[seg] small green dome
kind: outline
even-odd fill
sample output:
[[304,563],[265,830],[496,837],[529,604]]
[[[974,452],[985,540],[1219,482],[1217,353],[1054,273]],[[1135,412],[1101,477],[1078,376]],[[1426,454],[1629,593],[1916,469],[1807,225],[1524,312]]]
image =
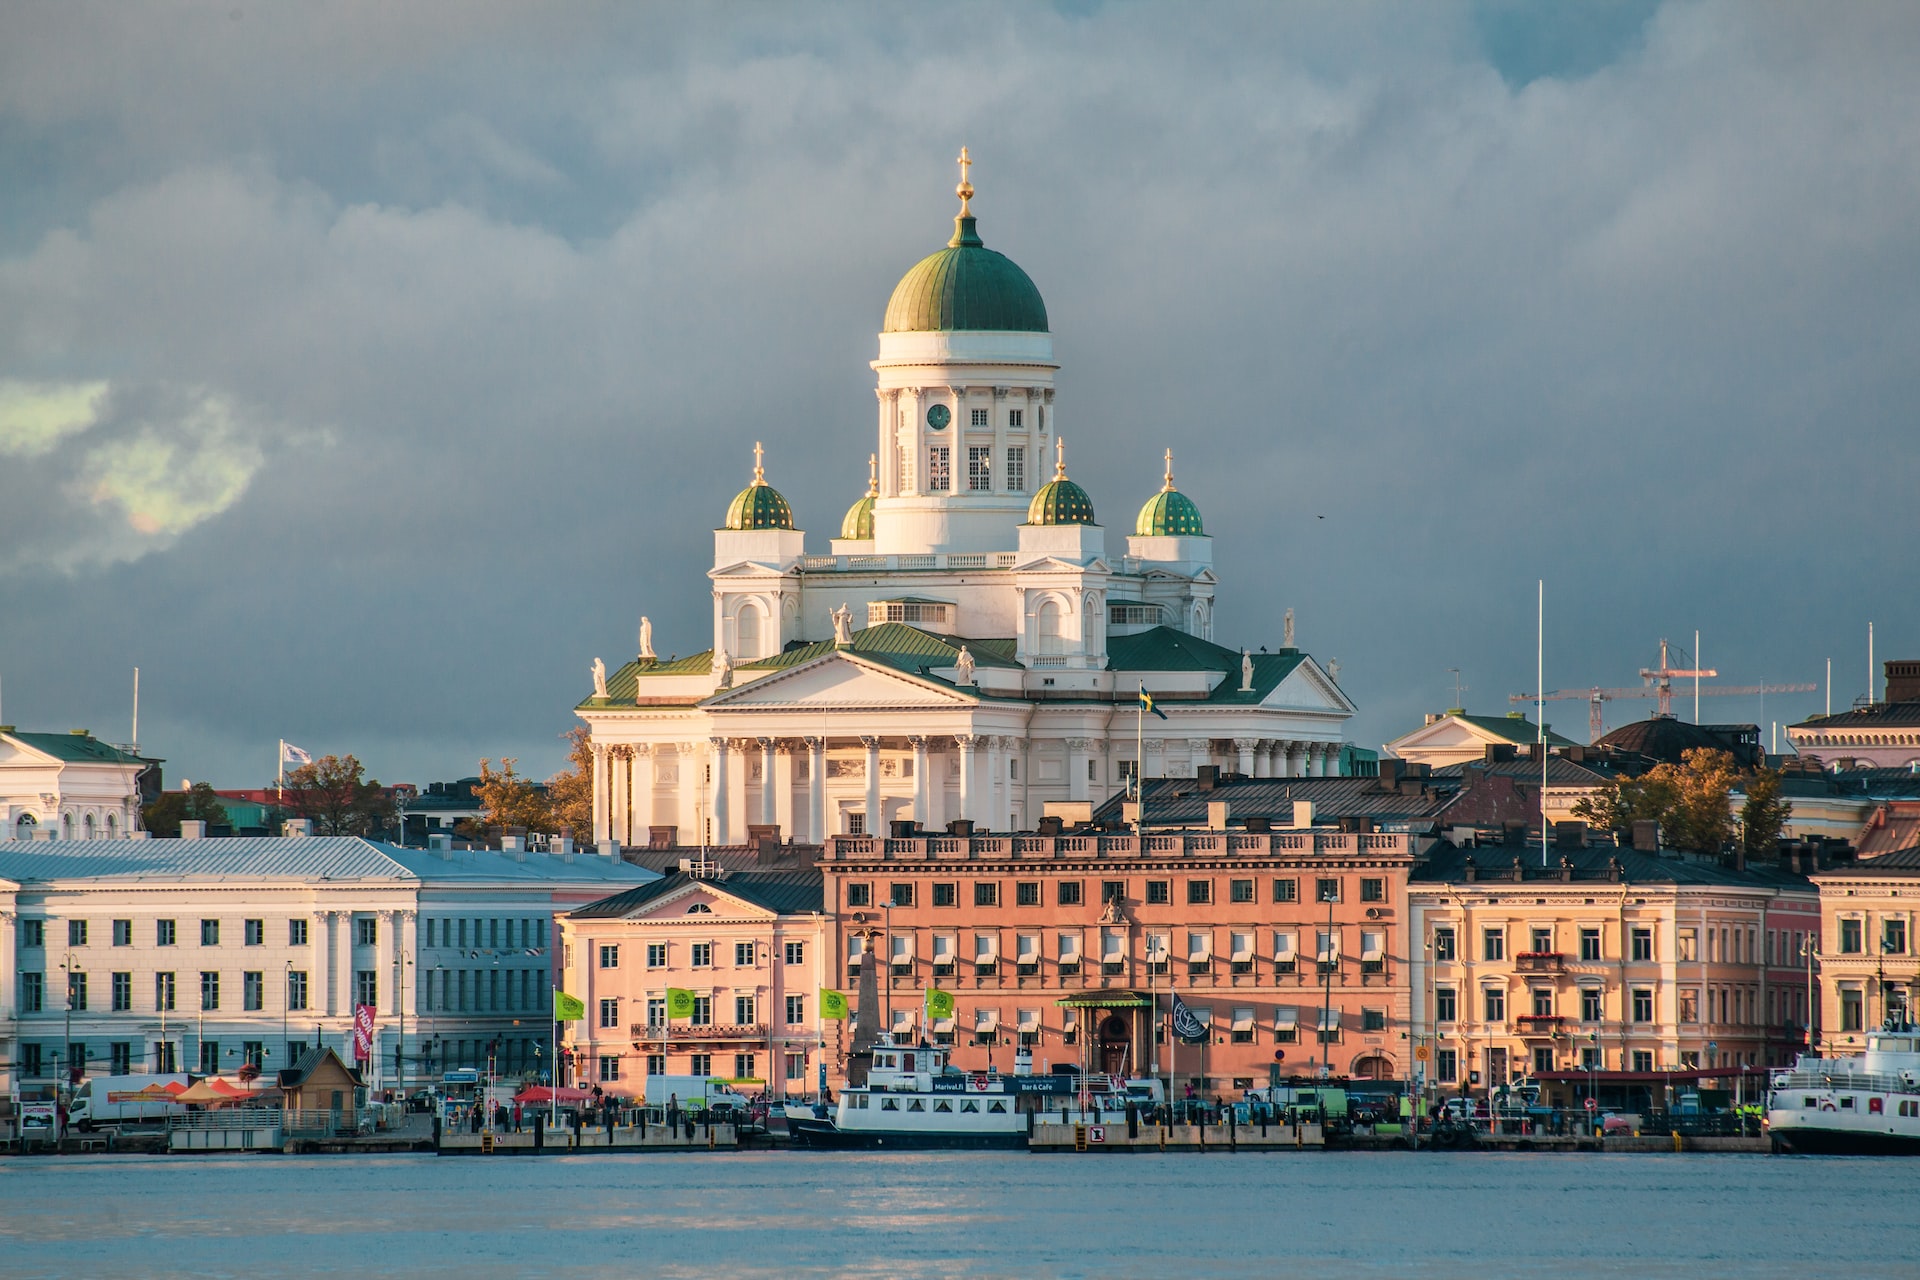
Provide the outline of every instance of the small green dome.
[[874,508],[878,496],[877,479],[877,455],[870,455],[869,462],[870,471],[867,492],[849,508],[843,520],[840,536],[841,540],[871,541],[874,537]]
[[754,481],[735,497],[729,507],[723,529],[734,530],[794,529],[792,514],[787,499],[765,482],[762,463],[763,449],[757,442]]
[[1163,489],[1147,501],[1140,510],[1136,520],[1135,536],[1205,536],[1202,520],[1197,504],[1173,487],[1171,449],[1166,454],[1166,472]]
[[1059,525],[1074,524],[1093,525],[1097,523],[1090,497],[1085,490],[1067,477],[1064,464],[1064,441],[1056,436],[1057,457],[1055,477],[1036,492],[1030,504],[1026,523],[1030,525]]

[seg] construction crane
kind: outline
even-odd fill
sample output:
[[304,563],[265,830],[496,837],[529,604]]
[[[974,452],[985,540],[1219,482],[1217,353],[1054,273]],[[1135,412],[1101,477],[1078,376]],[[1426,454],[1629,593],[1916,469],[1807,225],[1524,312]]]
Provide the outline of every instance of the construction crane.
[[[1604,706],[1609,700],[1652,699],[1657,702],[1658,715],[1672,715],[1672,678],[1710,678],[1718,675],[1716,670],[1704,668],[1676,668],[1670,664],[1668,640],[1662,638],[1660,662],[1658,668],[1642,668],[1640,674],[1647,683],[1637,687],[1593,688],[1581,690],[1556,690],[1543,694],[1526,693],[1510,695],[1510,703],[1525,703],[1540,700],[1587,700],[1590,705],[1590,743],[1604,736]],[[1697,690],[1698,696],[1746,696],[1815,691],[1820,687],[1812,682],[1704,688]]]

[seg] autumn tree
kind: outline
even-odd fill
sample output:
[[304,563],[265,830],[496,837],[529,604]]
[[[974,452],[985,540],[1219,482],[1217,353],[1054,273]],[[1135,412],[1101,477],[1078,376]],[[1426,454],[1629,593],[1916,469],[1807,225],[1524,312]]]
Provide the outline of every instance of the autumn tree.
[[192,820],[224,825],[230,820],[227,812],[210,783],[194,783],[186,790],[165,792],[141,809],[142,827],[156,837],[171,838],[179,837],[182,821]]
[[364,768],[354,755],[341,756],[328,755],[290,771],[285,778],[285,805],[295,817],[312,820],[315,835],[369,836],[377,829],[393,826],[396,818],[392,798],[376,779],[363,779]]
[[502,758],[500,771],[495,771],[489,758],[480,761],[480,782],[474,791],[483,811],[483,822],[486,827],[523,828],[530,832],[550,833],[556,826],[551,805],[542,789],[516,772],[517,758]]
[[1571,807],[1572,814],[1607,829],[1625,832],[1637,821],[1650,820],[1660,823],[1663,841],[1673,848],[1714,854],[1723,850],[1734,833],[1730,796],[1740,777],[1732,755],[1713,748],[1691,748],[1682,753],[1682,764],[1661,763],[1637,779],[1616,779]]
[[570,768],[552,776],[547,782],[547,799],[551,809],[555,828],[570,828],[576,840],[591,840],[593,812],[593,756],[590,730],[583,724],[570,730],[564,736],[569,743]]
[[1746,781],[1744,788],[1746,799],[1741,811],[1742,845],[1749,859],[1770,855],[1790,815],[1791,805],[1782,795],[1783,774],[1778,770],[1762,768]]

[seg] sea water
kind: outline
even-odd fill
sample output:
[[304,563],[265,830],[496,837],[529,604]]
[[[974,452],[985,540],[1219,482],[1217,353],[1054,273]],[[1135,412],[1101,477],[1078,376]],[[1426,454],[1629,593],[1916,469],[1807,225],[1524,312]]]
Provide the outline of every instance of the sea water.
[[1920,1161],[1681,1155],[1294,1153],[1275,1155],[775,1152],[554,1157],[59,1157],[0,1161],[0,1276],[393,1277],[1040,1277],[1534,1277],[1920,1277]]

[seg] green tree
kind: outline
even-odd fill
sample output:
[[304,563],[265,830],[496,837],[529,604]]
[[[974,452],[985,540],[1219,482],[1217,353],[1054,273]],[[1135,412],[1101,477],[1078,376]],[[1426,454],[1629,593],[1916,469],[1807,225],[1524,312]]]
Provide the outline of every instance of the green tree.
[[551,808],[555,829],[570,828],[576,841],[586,842],[592,840],[592,800],[593,758],[590,730],[585,726],[577,726],[564,735],[569,743],[570,768],[552,776],[547,782],[547,799]]
[[395,810],[391,796],[376,779],[364,779],[364,766],[350,753],[343,757],[328,755],[288,772],[285,779],[285,805],[294,816],[311,820],[317,835],[368,836],[395,823]]
[[1741,822],[1743,846],[1749,859],[1770,856],[1790,814],[1791,804],[1781,795],[1783,776],[1779,770],[1762,768],[1746,781],[1744,788],[1746,799],[1741,811]]
[[1635,821],[1651,820],[1660,823],[1663,842],[1673,848],[1699,852],[1721,852],[1733,835],[1730,795],[1740,776],[1731,754],[1711,748],[1694,748],[1684,751],[1681,764],[1660,763],[1638,779],[1616,779],[1571,807],[1572,814],[1611,831],[1627,832]]
[[141,809],[142,828],[159,838],[179,837],[182,822],[188,820],[202,821],[212,824],[227,824],[229,820],[226,810],[209,783],[194,783],[186,790],[165,792]]
[[500,771],[496,772],[488,758],[480,761],[480,783],[475,792],[483,810],[483,824],[488,827],[519,827],[531,832],[549,833],[556,828],[552,807],[542,789],[516,772],[517,758],[502,758]]

